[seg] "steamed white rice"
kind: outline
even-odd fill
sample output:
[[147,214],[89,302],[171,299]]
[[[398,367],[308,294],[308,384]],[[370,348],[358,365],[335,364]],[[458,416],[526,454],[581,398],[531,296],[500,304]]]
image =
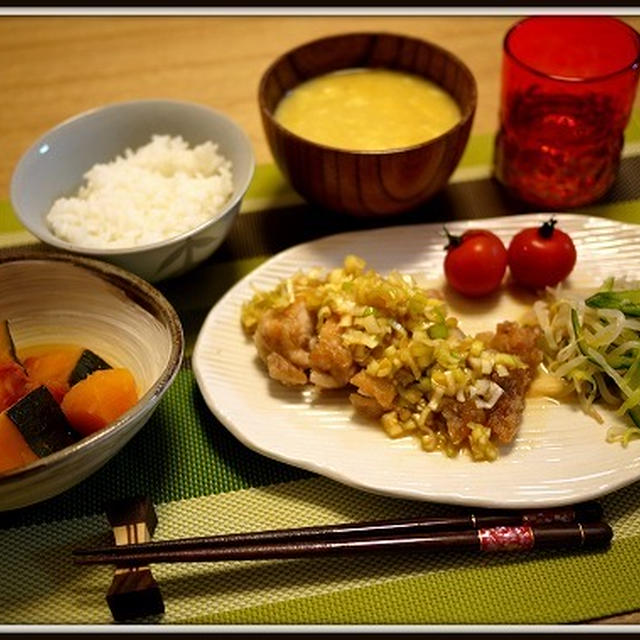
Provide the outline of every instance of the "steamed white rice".
[[75,197],[57,199],[46,218],[52,231],[58,238],[83,247],[100,248],[120,248],[144,245],[167,239],[189,230],[219,215],[233,192],[232,162],[218,153],[218,145],[209,141],[191,149],[182,136],[154,135],[149,143],[134,151],[129,149],[110,163],[94,165],[84,176],[85,182]]

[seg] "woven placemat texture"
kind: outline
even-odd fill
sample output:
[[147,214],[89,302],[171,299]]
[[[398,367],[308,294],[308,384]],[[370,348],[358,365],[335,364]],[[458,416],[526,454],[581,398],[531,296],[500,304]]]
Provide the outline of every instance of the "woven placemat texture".
[[[151,496],[159,517],[156,539],[390,517],[454,513],[461,510],[441,505],[389,498],[359,491],[254,453],[234,438],[209,411],[200,394],[191,367],[190,354],[200,326],[212,306],[231,285],[270,256],[294,244],[333,233],[376,226],[517,214],[529,210],[509,200],[490,176],[491,136],[472,138],[452,183],[420,212],[374,223],[340,217],[304,204],[273,166],[259,166],[241,213],[224,245],[206,262],[182,278],[157,285],[179,312],[187,340],[187,354],[181,371],[149,422],[119,454],[80,485],[39,505],[0,514],[0,624],[111,624],[112,620],[105,598],[113,570],[109,567],[76,567],[71,560],[72,548],[111,542],[103,507],[108,501],[143,494]],[[241,625],[290,624],[419,624],[549,624],[575,622],[640,609],[640,582],[635,579],[640,551],[640,483],[635,483],[600,500],[614,529],[614,541],[609,551],[566,554],[552,551],[481,556],[459,552],[419,553],[245,563],[154,565],[153,571],[165,598],[166,614],[137,623]],[[627,131],[627,143],[616,185],[603,201],[579,211],[640,224],[640,129],[635,116]],[[0,203],[0,252],[27,245],[47,251],[19,224],[7,201]]]
[[[637,608],[640,598],[636,575],[640,546],[640,516],[637,511],[639,485],[635,484],[608,496],[602,502],[616,535],[609,551],[566,554],[551,551],[522,554],[477,555],[459,552],[418,553],[246,563],[154,565],[153,570],[165,598],[166,612],[160,619],[144,621],[171,624],[557,624],[614,614]],[[109,542],[109,530],[104,514],[5,529],[0,534],[3,551],[0,562],[3,579],[0,591],[0,618],[3,624],[109,624],[110,616],[104,597],[113,570],[108,567],[77,567],[69,560],[72,548]],[[374,496],[319,477],[168,502],[156,506],[159,519],[156,535],[158,539],[287,526],[300,526],[362,519],[451,513],[450,507]]]

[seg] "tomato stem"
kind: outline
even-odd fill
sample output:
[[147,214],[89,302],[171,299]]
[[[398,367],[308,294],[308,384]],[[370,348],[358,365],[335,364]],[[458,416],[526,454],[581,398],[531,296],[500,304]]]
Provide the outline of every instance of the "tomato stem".
[[538,232],[541,237],[547,239],[552,238],[555,226],[557,224],[557,220],[552,216],[548,221],[545,222],[539,227]]
[[461,236],[451,234],[445,226],[442,226],[447,239],[448,243],[443,249],[448,250],[458,247],[462,244],[462,240]]

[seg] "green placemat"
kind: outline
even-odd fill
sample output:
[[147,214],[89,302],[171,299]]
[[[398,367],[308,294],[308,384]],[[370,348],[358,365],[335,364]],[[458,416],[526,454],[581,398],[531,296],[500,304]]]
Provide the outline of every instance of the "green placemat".
[[[176,381],[149,422],[121,452],[85,482],[41,504],[0,515],[0,624],[111,624],[105,597],[113,569],[106,567],[76,568],[69,558],[72,548],[110,541],[110,532],[102,509],[108,500],[148,493],[158,508],[157,538],[378,518],[452,513],[452,507],[383,497],[359,491],[267,458],[244,447],[209,413],[195,382],[188,354],[207,311],[232,284],[273,254],[293,244],[372,223],[346,219],[308,206],[293,192],[273,165],[259,166],[241,213],[227,241],[208,261],[186,276],[158,285],[180,314],[188,341],[187,357]],[[601,499],[616,537],[606,553],[535,552],[530,554],[479,556],[457,552],[318,559],[248,563],[157,565],[152,569],[165,597],[166,614],[140,623],[238,625],[305,624],[338,625],[552,624],[574,622],[640,609],[640,584],[634,578],[640,556],[640,484],[636,483]],[[419,213],[374,224],[399,224],[523,213],[527,208],[506,198],[490,176],[492,136],[473,137],[451,184]],[[605,200],[581,212],[640,223],[640,127],[635,116],[627,130],[624,157],[616,184]],[[6,200],[0,203],[0,247],[41,246],[20,226]]]

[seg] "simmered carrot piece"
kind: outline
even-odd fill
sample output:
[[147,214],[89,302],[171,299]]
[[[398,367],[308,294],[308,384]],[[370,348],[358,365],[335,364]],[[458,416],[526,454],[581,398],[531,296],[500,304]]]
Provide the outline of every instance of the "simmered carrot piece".
[[38,457],[30,448],[18,429],[8,417],[5,413],[0,413],[0,472],[6,471],[24,466],[38,459]]
[[61,407],[72,427],[83,435],[88,435],[103,428],[115,420],[134,405],[138,400],[136,384],[132,374],[126,369],[118,368],[96,371],[83,380],[74,385],[67,393],[62,402]]
[[21,366],[15,362],[11,361],[0,362],[0,412],[5,410],[21,398],[28,391],[27,386],[28,381],[27,376]]
[[45,350],[41,352],[24,358],[23,363],[29,377],[29,389],[34,389],[42,385],[46,386],[57,401],[61,402],[69,387],[69,377],[77,362],[82,352],[82,348],[73,346],[63,346]]

